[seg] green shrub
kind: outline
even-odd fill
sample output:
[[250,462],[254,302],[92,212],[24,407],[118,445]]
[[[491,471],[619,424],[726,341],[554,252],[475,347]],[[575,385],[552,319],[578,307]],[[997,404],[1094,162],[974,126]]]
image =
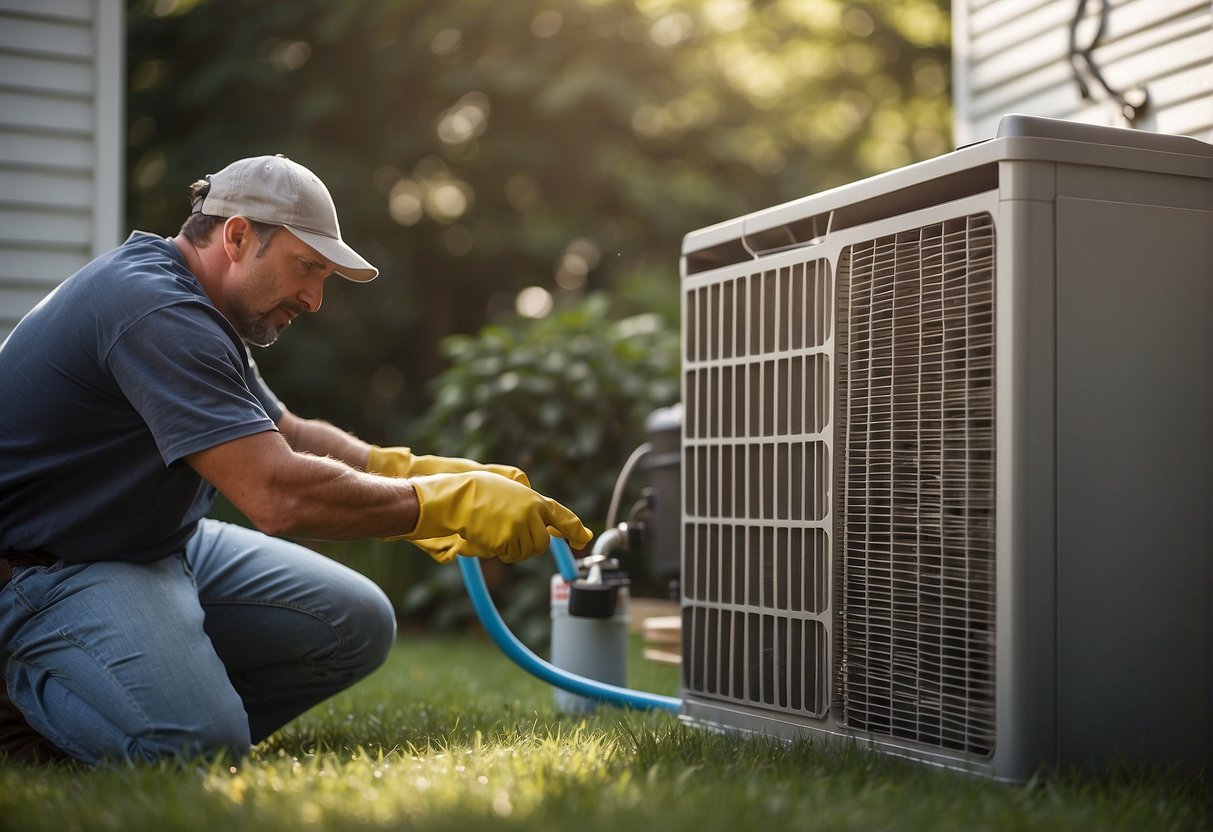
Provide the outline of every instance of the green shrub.
[[[515,465],[526,471],[534,487],[571,508],[596,533],[601,533],[618,473],[631,452],[644,441],[644,419],[655,409],[678,401],[678,334],[656,313],[611,320],[606,297],[594,294],[578,305],[538,320],[516,319],[486,327],[475,336],[451,335],[441,345],[450,366],[433,381],[434,403],[409,437],[414,449]],[[511,588],[501,604],[503,616],[525,642],[543,641],[547,633],[547,576],[554,570],[549,560],[540,558],[489,574],[491,582]],[[460,585],[439,569],[431,577],[416,584],[405,597],[402,613],[429,617],[431,625],[457,625],[467,618]]]
[[476,336],[455,335],[443,340],[442,349],[451,366],[434,381],[434,405],[419,422],[412,441],[434,452],[517,465],[527,472],[535,488],[572,508],[586,523],[600,528],[620,466],[643,439],[643,420],[654,409],[678,400],[678,338],[657,315],[646,314],[611,322],[603,296],[593,296],[580,305],[539,320],[518,320],[486,327]]

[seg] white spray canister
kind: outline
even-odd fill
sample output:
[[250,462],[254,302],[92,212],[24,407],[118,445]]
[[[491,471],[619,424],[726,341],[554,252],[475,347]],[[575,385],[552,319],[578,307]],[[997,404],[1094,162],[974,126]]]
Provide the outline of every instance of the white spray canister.
[[[569,583],[559,574],[553,575],[550,586],[552,631],[551,644],[551,661],[557,668],[574,674],[621,687],[626,686],[627,674],[628,624],[630,619],[628,581],[614,561],[608,561],[614,568],[601,569],[597,564],[584,579]],[[571,714],[588,714],[596,708],[595,700],[557,688],[554,693],[555,703],[560,711]],[[573,605],[570,613],[570,596],[575,594]]]

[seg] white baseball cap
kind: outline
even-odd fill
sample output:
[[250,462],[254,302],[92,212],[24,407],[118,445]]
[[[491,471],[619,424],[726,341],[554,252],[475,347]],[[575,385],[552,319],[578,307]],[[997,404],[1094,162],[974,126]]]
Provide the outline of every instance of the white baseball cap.
[[307,168],[279,154],[242,159],[205,178],[210,184],[209,191],[194,202],[193,212],[224,218],[240,215],[255,221],[282,226],[338,267],[336,272],[350,280],[360,282],[371,281],[379,271],[342,240],[335,206],[328,190],[321,180]]

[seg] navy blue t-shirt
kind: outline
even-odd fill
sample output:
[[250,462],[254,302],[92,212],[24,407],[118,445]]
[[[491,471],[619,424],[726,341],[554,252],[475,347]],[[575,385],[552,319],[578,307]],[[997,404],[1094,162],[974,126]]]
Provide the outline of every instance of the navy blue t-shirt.
[[210,301],[173,242],[136,231],[120,248],[98,258],[58,287],[19,323],[0,348],[0,551],[41,551],[75,562],[112,559],[146,561],[179,551],[212,504],[216,492],[182,460],[187,455],[245,436],[274,429],[284,410],[261,380],[241,338]]

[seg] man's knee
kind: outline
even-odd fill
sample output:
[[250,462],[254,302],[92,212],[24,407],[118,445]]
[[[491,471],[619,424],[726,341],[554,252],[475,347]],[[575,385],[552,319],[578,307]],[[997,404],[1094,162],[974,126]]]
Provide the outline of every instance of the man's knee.
[[120,755],[131,761],[153,761],[168,757],[182,760],[223,758],[234,762],[242,758],[252,746],[248,718],[243,707],[230,703],[218,703],[204,712],[190,714],[187,722],[169,726],[150,726],[136,735],[128,736]]
[[359,613],[354,616],[361,638],[361,648],[359,652],[367,674],[382,665],[386,659],[395,641],[397,624],[395,610],[386,595],[376,586],[372,585],[360,601]]

